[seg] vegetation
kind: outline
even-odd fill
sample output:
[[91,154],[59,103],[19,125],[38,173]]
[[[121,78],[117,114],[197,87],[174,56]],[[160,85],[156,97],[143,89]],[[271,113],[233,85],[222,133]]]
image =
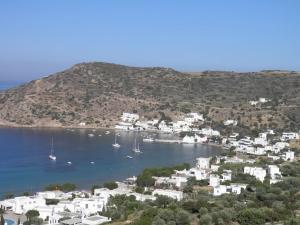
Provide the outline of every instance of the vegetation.
[[[261,225],[267,223],[272,224],[276,222],[280,222],[285,225],[298,225],[300,220],[297,216],[300,209],[300,197],[299,193],[300,187],[299,162],[286,162],[281,167],[282,171],[286,171],[283,180],[284,181],[271,185],[267,182],[262,183],[257,181],[251,176],[245,176],[241,175],[242,164],[225,164],[221,168],[233,170],[233,179],[249,184],[246,190],[242,191],[241,195],[227,194],[216,197],[212,196],[207,189],[203,189],[193,188],[196,186],[206,186],[208,181],[197,181],[194,179],[189,179],[188,184],[185,188],[185,198],[179,202],[165,196],[158,196],[154,202],[148,201],[142,202],[136,201],[135,196],[119,196],[111,197],[106,211],[101,214],[111,217],[115,221],[126,221],[127,224],[134,225],[157,225],[155,224],[169,225],[173,224],[178,225],[192,224],[207,225],[229,225],[233,224],[248,225]],[[146,169],[140,174],[144,176],[157,175],[161,175],[168,176],[176,167],[168,167],[166,168]],[[180,165],[179,168],[185,168],[189,165]],[[138,187],[140,192],[144,191],[142,187]]]
[[40,215],[38,211],[36,210],[31,210],[27,211],[25,215],[26,215],[27,221],[24,222],[24,225],[33,225],[31,224],[37,225],[41,225],[43,223],[43,219],[39,218],[39,214]]
[[108,182],[104,184],[104,187],[110,189],[108,190],[112,190],[118,188],[118,184],[115,182]]
[[74,184],[69,183],[65,183],[63,184],[51,184],[45,187],[45,190],[48,191],[59,190],[64,192],[68,192],[73,191],[76,189],[76,185]]
[[[130,67],[107,63],[96,62],[78,64],[67,70],[0,93],[0,118],[3,123],[8,122],[14,125],[40,126],[69,125],[77,126],[80,122],[85,121],[87,125],[103,127],[110,127],[114,126],[121,113],[127,111],[136,112],[145,117],[150,119],[155,117],[170,122],[186,112],[200,112],[210,119],[211,125],[225,133],[231,130],[242,134],[249,133],[255,133],[259,130],[268,128],[273,129],[299,130],[300,126],[299,99],[300,95],[299,82],[299,73],[287,72],[275,72],[265,71],[250,73],[241,73],[218,71],[210,71],[188,74],[165,68],[146,68]],[[271,98],[270,102],[253,106],[249,105],[249,100],[254,100],[260,97]],[[221,123],[227,119],[238,119],[238,127],[226,127]],[[41,123],[41,121],[49,121],[49,123]],[[137,110],[136,105],[141,105]],[[108,115],[105,119],[102,115]]]
[[174,173],[175,170],[179,170],[188,169],[190,168],[190,165],[186,163],[180,165],[172,167],[153,168],[145,169],[137,178],[137,185],[140,187],[149,187],[154,185],[155,181],[152,177],[155,176],[169,176]]

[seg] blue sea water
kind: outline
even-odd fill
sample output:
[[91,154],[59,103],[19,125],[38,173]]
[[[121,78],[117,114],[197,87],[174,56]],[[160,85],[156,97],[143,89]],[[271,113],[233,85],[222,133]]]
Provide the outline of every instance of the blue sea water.
[[[91,138],[87,135],[93,130],[79,129],[72,130],[62,129],[40,129],[18,128],[0,128],[0,196],[6,193],[21,193],[27,191],[31,192],[43,189],[48,184],[54,183],[71,182],[76,184],[80,188],[89,188],[93,184],[100,184],[107,181],[116,180],[122,180],[130,176],[136,175],[146,168],[151,167],[175,165],[183,162],[194,163],[196,157],[216,155],[220,153],[220,149],[212,146],[202,145],[191,145],[160,143],[143,143],[141,133],[127,132],[121,132],[118,141],[121,145],[121,148],[117,150],[112,148],[112,144],[115,136],[113,130],[110,135],[105,135],[105,130],[97,130],[94,132],[95,136]],[[138,155],[131,151],[136,134],[139,140],[140,146],[143,153]],[[54,150],[58,161],[54,162],[48,159],[52,136],[54,140]],[[165,135],[161,135],[157,138],[171,138],[171,136]],[[126,158],[127,155],[133,156],[133,159]],[[72,162],[72,166],[67,164],[68,160]],[[95,164],[91,164],[92,160]]]

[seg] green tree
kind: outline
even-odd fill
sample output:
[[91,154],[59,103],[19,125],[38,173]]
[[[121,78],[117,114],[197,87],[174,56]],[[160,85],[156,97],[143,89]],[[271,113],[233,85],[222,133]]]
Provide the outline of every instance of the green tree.
[[0,225],[4,225],[5,224],[5,220],[4,219],[3,214],[1,214],[0,221]]
[[108,190],[112,190],[118,188],[118,184],[115,182],[108,182],[104,184],[104,187],[110,189]]
[[182,210],[178,210],[180,211],[177,211],[176,216],[176,224],[179,225],[186,225],[190,224],[191,218],[190,220],[190,216],[186,211]]
[[212,223],[212,218],[209,214],[206,214],[202,215],[199,221],[199,225],[211,225]]
[[38,211],[36,210],[28,210],[25,215],[26,215],[27,221],[32,221],[32,219],[39,216],[40,215]]
[[155,201],[155,204],[160,207],[165,208],[172,202],[175,201],[171,198],[166,196],[160,195],[158,195]]

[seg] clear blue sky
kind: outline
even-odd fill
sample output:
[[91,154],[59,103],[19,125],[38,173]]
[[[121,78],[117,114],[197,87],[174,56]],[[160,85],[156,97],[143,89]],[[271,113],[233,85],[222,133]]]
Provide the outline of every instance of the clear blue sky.
[[300,0],[194,0],[104,0],[100,1],[86,0],[0,0],[0,80],[28,80],[43,76],[67,68],[76,63],[90,61],[102,61],[139,66],[159,66],[172,67],[178,70],[187,71],[220,70],[253,71],[264,69],[279,69],[300,70]]

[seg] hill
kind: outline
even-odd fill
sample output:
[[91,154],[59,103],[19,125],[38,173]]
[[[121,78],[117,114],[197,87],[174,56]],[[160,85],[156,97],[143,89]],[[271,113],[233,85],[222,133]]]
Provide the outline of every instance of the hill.
[[[136,112],[147,118],[159,117],[159,112],[162,111],[173,119],[177,119],[184,113],[192,111],[202,112],[216,124],[226,119],[237,119],[241,125],[251,128],[299,129],[300,119],[300,73],[279,70],[244,73],[217,71],[206,71],[199,73],[182,73],[169,68],[152,67],[148,68],[131,67],[107,63],[93,62],[78,64],[64,71],[28,83],[0,93],[0,125],[7,126],[54,127],[77,127],[80,122],[85,122],[90,127],[113,127],[120,116],[122,112]],[[251,106],[248,100],[254,100],[260,97],[268,98],[272,100],[262,105]]]

